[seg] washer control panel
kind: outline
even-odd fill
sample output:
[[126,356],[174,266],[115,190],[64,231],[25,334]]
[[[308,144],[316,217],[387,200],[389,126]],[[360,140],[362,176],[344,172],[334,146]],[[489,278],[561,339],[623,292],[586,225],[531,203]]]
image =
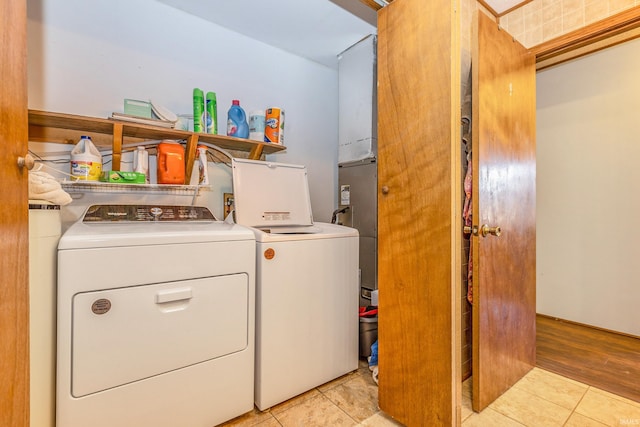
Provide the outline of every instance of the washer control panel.
[[94,205],[89,207],[83,218],[83,222],[172,222],[195,221],[217,221],[208,208],[200,206],[176,206],[154,205]]

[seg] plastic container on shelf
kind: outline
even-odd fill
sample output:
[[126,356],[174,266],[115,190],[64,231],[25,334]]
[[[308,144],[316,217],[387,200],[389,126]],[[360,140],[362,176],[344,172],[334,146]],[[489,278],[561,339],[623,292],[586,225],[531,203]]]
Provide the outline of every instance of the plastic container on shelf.
[[285,114],[283,109],[276,107],[271,107],[266,110],[265,116],[265,120],[264,141],[276,144],[284,144],[284,128]]
[[249,118],[249,138],[253,140],[264,141],[265,121],[265,110],[258,110],[250,113]]
[[201,133],[206,131],[205,105],[205,101],[203,91],[196,87],[193,91],[193,131],[197,133]]
[[149,158],[148,151],[142,146],[138,146],[134,153],[133,166],[134,164],[133,170],[134,172],[143,173],[145,176],[145,183],[149,183]]
[[228,112],[227,131],[227,135],[229,136],[241,138],[248,138],[249,134],[249,127],[247,121],[246,113],[240,105],[240,100],[233,100],[230,108]]
[[209,185],[208,171],[207,148],[206,146],[197,146],[197,157],[193,167],[190,183],[190,185]]
[[206,97],[206,133],[213,134],[218,134],[217,117],[217,101],[215,92],[207,92]]
[[165,140],[157,145],[157,180],[158,184],[184,184],[185,176],[185,167],[184,148],[181,144],[171,141]]
[[99,151],[95,146],[89,136],[83,135],[70,154],[70,168],[71,176],[79,180],[98,181],[101,175],[102,169],[102,157]]

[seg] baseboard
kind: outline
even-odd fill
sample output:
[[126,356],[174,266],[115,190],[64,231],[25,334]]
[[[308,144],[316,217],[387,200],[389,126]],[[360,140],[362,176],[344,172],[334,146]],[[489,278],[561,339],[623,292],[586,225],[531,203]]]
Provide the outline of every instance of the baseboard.
[[640,336],[635,335],[613,330],[591,325],[564,319],[553,316],[537,313],[536,316],[539,317],[562,322],[596,330],[609,333],[631,338],[636,339],[640,339]]

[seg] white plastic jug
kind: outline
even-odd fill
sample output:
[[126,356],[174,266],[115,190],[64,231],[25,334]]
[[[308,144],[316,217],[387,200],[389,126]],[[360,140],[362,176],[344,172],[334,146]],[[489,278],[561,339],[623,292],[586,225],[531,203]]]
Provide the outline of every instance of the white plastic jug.
[[149,181],[149,159],[147,150],[142,146],[138,146],[134,152],[134,156],[133,165],[134,163],[133,171],[145,174],[145,181],[148,185]]
[[95,146],[89,136],[82,135],[80,140],[73,149],[70,154],[71,175],[76,179],[81,180],[98,181],[102,171],[102,157],[99,151]]

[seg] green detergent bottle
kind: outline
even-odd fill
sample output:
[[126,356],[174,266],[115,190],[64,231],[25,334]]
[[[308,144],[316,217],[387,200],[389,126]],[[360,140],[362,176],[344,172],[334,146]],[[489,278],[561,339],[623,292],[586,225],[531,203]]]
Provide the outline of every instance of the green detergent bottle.
[[194,127],[193,131],[196,133],[201,133],[206,131],[205,110],[205,104],[204,95],[202,90],[198,88],[194,88],[193,93],[193,119]]

